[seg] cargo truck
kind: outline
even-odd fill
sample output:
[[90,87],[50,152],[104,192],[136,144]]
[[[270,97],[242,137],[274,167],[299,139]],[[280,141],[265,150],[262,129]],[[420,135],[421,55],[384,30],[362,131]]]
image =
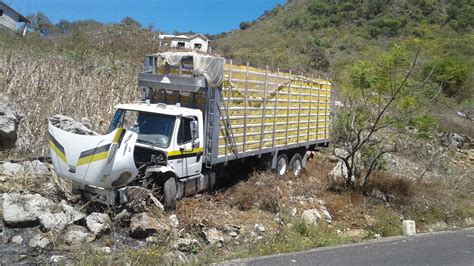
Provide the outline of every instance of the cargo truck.
[[112,205],[123,205],[129,198],[129,187],[151,181],[159,187],[165,207],[174,209],[177,199],[207,190],[213,187],[219,172],[225,172],[229,164],[241,163],[244,168],[246,162],[257,160],[275,171],[277,175],[299,175],[310,154],[317,146],[327,145],[329,141],[328,133],[331,83],[326,80],[310,78],[287,71],[254,68],[247,65],[236,65],[222,58],[194,53],[168,52],[145,56],[144,71],[138,74],[138,84],[142,92],[142,98],[139,102],[118,104],[107,134],[94,136],[73,134],[62,130],[49,123],[49,143],[55,172],[61,177],[72,180],[74,191],[88,195],[95,200]]

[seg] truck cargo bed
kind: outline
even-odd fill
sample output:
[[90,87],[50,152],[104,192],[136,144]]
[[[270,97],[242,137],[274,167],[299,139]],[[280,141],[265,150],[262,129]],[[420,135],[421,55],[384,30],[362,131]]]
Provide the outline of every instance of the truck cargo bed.
[[[172,77],[185,76],[189,79],[198,79],[203,77],[194,77],[192,73],[192,66],[189,60],[178,67],[164,67],[160,65],[152,65],[147,68],[147,83],[139,80],[141,84],[154,89],[153,101],[169,104],[179,103],[183,106],[202,109],[205,119],[205,159],[206,165],[211,166],[215,164],[270,152],[317,144],[325,144],[329,142],[328,136],[331,88],[331,83],[326,80],[309,78],[289,72],[272,71],[268,68],[262,69],[247,66],[234,65],[231,60],[223,66],[224,76],[224,82],[218,87],[201,86],[193,91],[168,84],[160,84],[160,80],[167,76]],[[189,84],[202,84],[201,80],[188,81]],[[153,58],[147,62],[157,62]]]

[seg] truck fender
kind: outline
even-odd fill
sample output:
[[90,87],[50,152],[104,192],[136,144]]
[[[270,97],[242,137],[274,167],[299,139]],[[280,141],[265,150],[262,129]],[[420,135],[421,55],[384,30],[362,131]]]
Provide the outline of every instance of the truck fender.
[[168,165],[164,166],[152,166],[147,168],[145,176],[148,177],[152,176],[154,174],[159,174],[163,176],[172,176],[176,178],[177,174],[176,176],[175,170],[170,166]]

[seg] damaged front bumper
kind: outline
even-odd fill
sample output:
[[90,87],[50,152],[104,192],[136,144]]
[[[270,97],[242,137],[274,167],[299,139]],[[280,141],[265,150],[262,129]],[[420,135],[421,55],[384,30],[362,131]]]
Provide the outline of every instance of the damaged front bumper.
[[49,123],[48,128],[50,152],[54,170],[58,176],[69,180],[82,187],[87,187],[100,188],[108,191],[119,188],[126,185],[138,175],[138,170],[134,161],[134,150],[136,141],[138,137],[136,133],[120,128],[117,129],[106,135],[81,135],[68,132],[58,128]]

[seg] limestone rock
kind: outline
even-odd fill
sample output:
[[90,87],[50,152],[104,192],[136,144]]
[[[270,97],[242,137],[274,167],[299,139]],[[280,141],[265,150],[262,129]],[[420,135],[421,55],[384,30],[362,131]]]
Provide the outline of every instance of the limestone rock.
[[6,149],[13,148],[16,142],[17,138],[17,132],[19,124],[21,119],[21,115],[17,112],[14,111],[10,108],[4,103],[0,101],[0,149]]
[[173,244],[174,249],[185,252],[193,252],[196,247],[197,247],[199,243],[198,240],[194,239],[185,238],[181,238],[177,240],[174,245]]
[[309,224],[317,224],[321,218],[321,216],[320,212],[316,209],[307,209],[309,210],[304,210],[301,217],[304,223]]
[[320,208],[321,214],[322,212],[322,217],[324,218],[326,222],[330,224],[331,222],[332,224],[332,217],[327,208],[325,205],[321,205]]
[[14,163],[6,162],[2,164],[2,166],[3,174],[9,176],[15,175],[23,173],[25,169],[24,166],[18,163]]
[[254,232],[258,234],[258,235],[262,235],[266,233],[266,229],[264,225],[262,224],[258,224],[258,223],[254,225]]
[[38,175],[38,176],[42,175],[46,175],[50,174],[50,172],[48,168],[47,168],[45,164],[38,160],[33,160],[35,161],[27,161],[23,163],[23,165],[25,169],[26,172],[33,175]]
[[221,231],[216,228],[208,228],[210,229],[203,230],[203,232],[205,239],[206,242],[211,245],[216,245],[219,247],[221,247],[224,241],[224,235]]
[[84,243],[93,241],[95,238],[95,236],[89,232],[88,231],[87,229],[81,226],[79,226],[73,225],[68,228],[64,236],[64,239],[67,244],[72,245],[79,245]]
[[86,216],[85,214],[79,211],[75,210],[72,206],[68,205],[66,201],[64,200],[63,199],[60,203],[60,205],[65,215],[67,216],[68,224],[71,224],[79,221],[85,218]]
[[93,131],[87,127],[87,126],[80,122],[76,121],[72,118],[67,116],[57,114],[51,117],[50,118],[50,122],[55,126],[65,131],[77,134],[86,135],[98,135],[98,133]]
[[132,217],[132,213],[131,213],[126,209],[124,209],[113,218],[114,222],[119,225],[123,226],[124,225],[129,225],[131,217]]
[[335,181],[341,178],[347,178],[348,174],[348,171],[346,165],[341,161],[339,162],[338,162],[331,172],[328,174],[330,178],[331,178]]
[[290,217],[295,217],[297,213],[297,208],[293,207],[291,209],[290,207],[289,213]]
[[170,226],[174,228],[178,228],[179,226],[179,221],[176,215],[174,214],[173,214],[169,216],[169,220]]
[[36,234],[38,235],[35,235],[30,239],[29,244],[30,247],[34,248],[38,247],[43,249],[48,245],[50,244],[50,240],[45,236],[41,234]]
[[95,247],[94,250],[96,253],[101,254],[110,254],[112,250],[111,249],[110,247],[106,246],[102,247]]
[[465,144],[470,142],[469,138],[466,136],[461,135],[454,133],[443,133],[439,138],[440,144],[446,147],[462,149]]
[[225,225],[224,228],[224,232],[228,235],[232,237],[237,237],[241,232],[241,228],[243,227],[236,225]]
[[111,221],[108,215],[109,214],[93,212],[95,213],[92,213],[86,217],[86,224],[89,230],[95,234],[97,235],[109,233],[111,226]]
[[38,194],[25,194],[11,193],[13,194],[3,193],[3,217],[5,222],[7,226],[14,227],[36,226],[39,222],[39,216],[46,213],[50,213],[53,208],[55,204],[50,200],[45,198]]
[[39,216],[39,221],[42,226],[47,230],[60,231],[64,230],[69,223],[69,220],[66,214],[62,212],[58,212],[60,213],[46,213]]
[[18,244],[22,244],[23,242],[23,237],[20,235],[15,235],[17,236],[13,236],[11,240],[12,242]]
[[143,239],[156,233],[169,233],[170,229],[168,225],[161,222],[147,213],[141,213],[133,216],[130,222],[130,226],[129,233],[131,237],[139,239]]

